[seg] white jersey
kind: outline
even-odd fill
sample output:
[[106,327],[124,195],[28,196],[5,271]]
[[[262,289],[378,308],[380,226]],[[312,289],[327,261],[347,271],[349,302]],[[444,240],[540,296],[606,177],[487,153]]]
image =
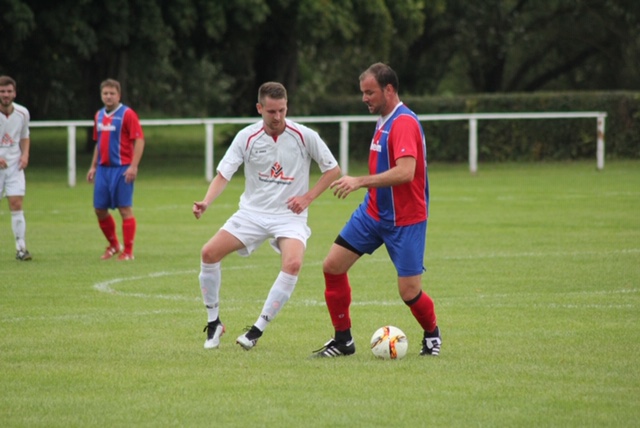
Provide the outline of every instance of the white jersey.
[[[294,214],[287,208],[287,199],[294,196],[300,196],[308,192],[311,159],[317,163],[322,173],[336,167],[338,163],[326,144],[316,131],[287,119],[285,131],[275,139],[264,132],[263,121],[247,126],[237,134],[218,166],[217,171],[228,181],[244,162],[245,190],[241,196],[239,204],[240,208],[256,213],[270,215]],[[300,216],[307,217],[308,213],[306,209]]]
[[8,117],[0,112],[0,157],[4,158],[9,166],[17,163],[21,155],[20,140],[29,138],[29,124],[30,116],[28,111],[24,106],[13,103],[14,110]]

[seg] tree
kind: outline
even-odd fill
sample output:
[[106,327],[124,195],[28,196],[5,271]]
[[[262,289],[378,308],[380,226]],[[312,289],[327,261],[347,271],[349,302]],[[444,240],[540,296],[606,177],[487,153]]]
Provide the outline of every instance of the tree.
[[399,74],[403,92],[416,95],[476,92],[501,92],[577,89],[636,89],[640,87],[640,3],[635,0],[487,0],[480,2],[449,0],[160,0],[0,0],[3,13],[0,27],[1,73],[13,76],[19,83],[19,101],[29,106],[35,119],[89,118],[101,104],[98,92],[99,81],[112,76],[123,83],[123,100],[147,115],[196,116],[254,115],[257,87],[266,80],[280,80],[289,90],[291,110],[297,114],[313,114],[316,100],[324,96],[354,95],[358,92],[357,76],[366,67],[377,60],[391,64]]
[[[402,70],[410,76],[411,89],[416,93],[433,92],[503,92],[570,89],[621,89],[630,84],[630,80],[615,79],[621,69],[630,70],[623,64],[638,63],[638,20],[640,16],[638,3],[631,0],[554,0],[543,3],[529,0],[489,0],[481,2],[470,2],[462,0],[442,0],[425,6],[425,33],[411,46]],[[637,88],[640,80],[634,76],[631,86]]]

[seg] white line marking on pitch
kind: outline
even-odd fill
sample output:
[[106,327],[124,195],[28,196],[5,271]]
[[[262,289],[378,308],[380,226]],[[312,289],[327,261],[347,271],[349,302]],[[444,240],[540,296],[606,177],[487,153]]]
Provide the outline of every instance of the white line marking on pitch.
[[[189,297],[178,295],[150,294],[146,293],[125,292],[117,290],[111,286],[122,283],[161,277],[180,275],[196,275],[198,270],[187,270],[183,271],[161,271],[139,276],[116,278],[94,284],[92,288],[104,293],[131,297],[165,299],[165,300],[200,301],[200,296]],[[486,254],[463,256],[451,256],[435,257],[430,260],[453,260],[495,258],[510,258],[549,256],[550,253],[491,253]],[[399,301],[353,301],[352,306],[368,306],[372,305],[383,306],[390,306],[399,305]],[[289,304],[305,306],[323,306],[326,302],[313,299],[307,299],[300,301],[293,301]],[[584,294],[618,293],[637,293],[637,289],[627,290],[606,290],[587,292],[580,292]],[[574,252],[570,253],[556,253],[557,256],[588,256],[595,255],[602,256],[602,253],[592,252]],[[635,254],[640,253],[640,249],[634,248],[608,252],[604,254]],[[257,265],[236,266],[226,267],[223,270],[241,270],[262,267]],[[372,256],[362,260],[366,262],[376,262],[385,258]],[[319,266],[320,262],[305,263],[306,266]],[[488,296],[479,296],[479,298],[489,297],[491,298],[500,297],[498,294]]]
[[144,279],[161,277],[165,276],[185,274],[191,274],[196,271],[177,271],[175,272],[160,272],[139,276],[123,278],[115,278],[111,280],[100,282],[93,285],[93,288],[101,292],[135,297],[148,298],[155,298],[173,300],[194,300],[192,299],[186,299],[182,296],[175,296],[158,294],[154,295],[143,293],[138,293],[122,292],[113,288],[112,285],[131,281],[135,281]]
[[[128,282],[168,276],[181,275],[193,275],[197,274],[197,270],[187,270],[183,271],[176,271],[172,272],[164,271],[130,277],[116,278],[94,284],[92,288],[104,293],[130,297],[145,298],[153,298],[169,300],[200,301],[202,297],[197,297],[189,298],[184,296],[127,292],[119,291],[112,287],[113,285]],[[357,301],[352,303],[352,306],[394,306],[402,304],[397,300],[391,301]],[[304,299],[306,300],[294,301],[288,303],[293,306],[323,306],[326,304],[324,300],[321,301],[313,299]],[[227,270],[238,270],[249,269],[259,267],[254,265],[248,266],[237,266],[225,268]]]
[[594,256],[601,257],[604,255],[629,254],[636,254],[640,253],[640,248],[634,248],[630,249],[625,249],[609,251],[604,251],[600,252],[596,251],[557,252],[544,252],[502,253],[496,252],[480,254],[474,254],[457,256],[445,256],[447,255],[430,257],[427,252],[427,260],[431,261],[442,260],[461,260],[484,259],[513,258],[536,257],[547,257],[551,256],[562,257],[590,257]]

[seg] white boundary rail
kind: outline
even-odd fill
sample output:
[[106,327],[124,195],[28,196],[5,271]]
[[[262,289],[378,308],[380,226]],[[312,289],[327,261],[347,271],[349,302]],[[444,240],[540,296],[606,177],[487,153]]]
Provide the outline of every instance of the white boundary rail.
[[[469,168],[471,173],[476,174],[478,167],[478,148],[477,125],[479,120],[550,119],[596,118],[597,122],[596,131],[596,153],[597,169],[601,171],[604,167],[605,147],[605,124],[606,112],[585,112],[498,113],[452,114],[418,115],[419,121],[448,121],[467,120],[469,125]],[[205,125],[205,179],[210,182],[214,176],[214,125],[219,124],[249,124],[258,121],[259,117],[249,118],[213,118],[191,119],[141,119],[142,126],[170,126]],[[376,120],[377,116],[318,116],[316,117],[289,117],[289,119],[302,123],[338,123],[340,128],[339,163],[344,174],[348,173],[349,135],[349,123],[356,122],[372,122]],[[30,122],[30,127],[67,127],[67,151],[68,184],[71,188],[76,186],[76,128],[81,127],[93,127],[93,121],[34,121]]]

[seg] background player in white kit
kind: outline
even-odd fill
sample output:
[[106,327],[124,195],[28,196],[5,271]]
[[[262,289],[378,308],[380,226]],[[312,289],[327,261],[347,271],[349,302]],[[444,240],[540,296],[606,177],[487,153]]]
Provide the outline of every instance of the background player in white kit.
[[[193,213],[198,220],[206,209],[222,192],[240,165],[244,163],[245,189],[240,198],[239,208],[202,248],[199,279],[204,302],[208,313],[207,338],[203,346],[207,349],[217,348],[225,328],[219,317],[219,292],[221,284],[221,259],[235,251],[247,257],[267,239],[275,250],[281,254],[281,270],[269,292],[261,313],[254,325],[235,340],[246,350],[253,348],[267,326],[275,317],[289,299],[295,287],[302,264],[307,240],[311,233],[307,223],[307,208],[340,174],[338,163],[325,143],[315,131],[287,119],[287,92],[282,84],[275,82],[268,82],[259,87],[257,109],[263,120],[242,129],[237,135],[222,160],[203,200],[193,204]],[[309,190],[309,178],[311,159],[317,163],[323,175]]]
[[11,217],[11,223],[16,245],[16,260],[27,261],[33,258],[27,249],[25,240],[26,224],[23,209],[23,201],[26,189],[26,183],[24,169],[28,166],[30,145],[29,130],[29,124],[30,116],[28,111],[25,107],[13,102],[16,97],[17,86],[15,80],[8,76],[0,76],[0,197],[7,195]]

